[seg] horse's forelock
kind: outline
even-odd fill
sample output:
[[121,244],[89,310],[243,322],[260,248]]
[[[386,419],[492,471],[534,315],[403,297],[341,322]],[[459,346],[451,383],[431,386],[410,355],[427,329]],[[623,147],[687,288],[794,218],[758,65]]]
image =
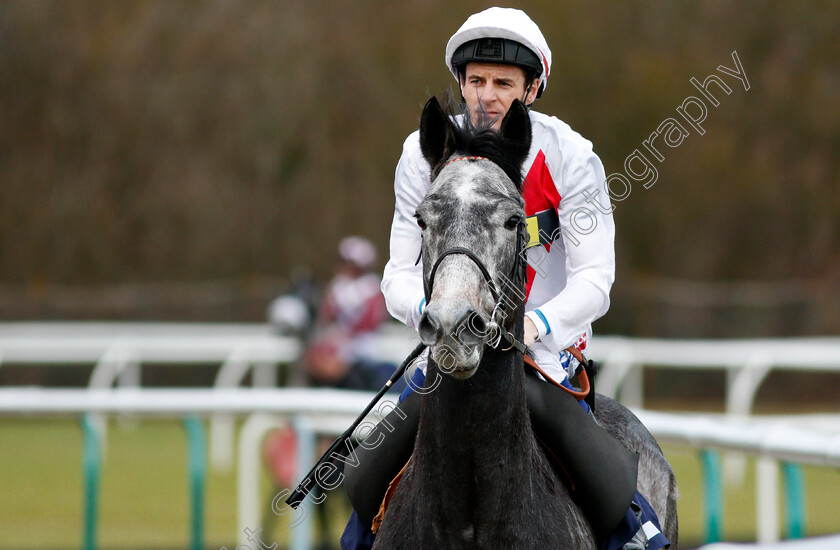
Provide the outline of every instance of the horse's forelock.
[[[515,153],[518,148],[492,127],[496,119],[489,119],[480,112],[476,118],[480,121],[477,125],[472,122],[473,116],[469,109],[464,106],[462,115],[456,115],[454,106],[449,101],[444,109],[449,118],[454,121],[453,128],[453,134],[455,150],[451,152],[452,156],[479,157],[484,157],[500,167],[516,186],[517,190],[521,190],[523,180],[522,165],[524,159]],[[442,160],[432,171],[432,178],[436,179],[451,157]]]

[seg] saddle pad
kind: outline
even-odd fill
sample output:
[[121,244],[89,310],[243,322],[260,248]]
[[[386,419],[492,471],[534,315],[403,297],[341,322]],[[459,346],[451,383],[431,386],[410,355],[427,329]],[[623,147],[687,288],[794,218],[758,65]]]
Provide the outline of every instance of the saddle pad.
[[379,510],[372,522],[371,531],[376,534],[384,518],[388,506],[393,497],[402,478],[404,472],[410,461],[410,457],[409,459],[400,471],[390,483],[386,492]]

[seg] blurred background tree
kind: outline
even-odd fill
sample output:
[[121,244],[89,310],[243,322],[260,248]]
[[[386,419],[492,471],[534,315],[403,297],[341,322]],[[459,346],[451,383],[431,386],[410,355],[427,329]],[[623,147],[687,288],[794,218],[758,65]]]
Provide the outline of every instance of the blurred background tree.
[[[476,1],[337,2],[292,0],[283,2],[1,1],[0,6],[0,318],[118,318],[262,320],[266,301],[283,289],[294,269],[304,265],[320,280],[329,275],[337,241],[348,233],[371,237],[385,259],[393,204],[393,172],[405,136],[416,128],[423,102],[455,84],[442,62],[445,42],[469,14],[488,6]],[[658,166],[658,182],[648,190],[639,185],[616,209],[618,270],[611,311],[596,330],[637,335],[690,336],[777,335],[837,333],[840,329],[840,29],[840,4],[833,2],[534,2],[515,2],[539,23],[554,52],[553,74],[536,110],[556,115],[593,142],[609,173],[622,171],[624,161],[694,90],[688,79],[702,80],[737,51],[751,86],[749,92],[730,77],[733,92],[708,111],[705,136],[693,133]]]

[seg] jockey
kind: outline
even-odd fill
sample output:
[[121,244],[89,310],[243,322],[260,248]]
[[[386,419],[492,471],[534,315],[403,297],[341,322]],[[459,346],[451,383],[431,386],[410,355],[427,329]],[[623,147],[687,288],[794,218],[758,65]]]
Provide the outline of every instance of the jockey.
[[[615,270],[614,225],[602,163],[592,150],[592,144],[560,120],[531,110],[532,146],[523,168],[526,175],[523,191],[529,232],[525,340],[537,363],[555,380],[567,382],[581,365],[565,348],[586,349],[592,322],[606,313]],[[576,487],[594,487],[594,491],[573,491],[592,525],[601,548],[660,548],[668,544],[648,503],[635,491],[636,475],[635,455],[629,472],[625,464],[612,468],[609,456],[628,453],[584,411],[585,404],[569,406],[570,396],[548,384],[536,384],[554,390],[551,398],[540,397],[541,407],[534,407],[529,394],[532,423],[581,439],[565,444],[546,443],[563,464]],[[538,26],[522,10],[491,8],[469,17],[446,45],[445,63],[456,79],[471,117],[486,117],[496,130],[514,100],[521,100],[529,109],[546,88],[551,66],[551,52]],[[419,131],[407,137],[395,174],[395,210],[390,239],[390,259],[386,266],[381,286],[390,314],[410,327],[418,328],[425,304],[422,267],[416,263],[421,248],[421,231],[413,214],[430,186],[430,169],[420,150]],[[341,540],[343,550],[367,548],[372,544],[370,522],[389,482],[405,464],[405,453],[388,447],[403,444],[410,456],[413,437],[386,436],[377,450],[360,457],[358,468],[345,468],[347,493],[356,509]],[[611,493],[605,486],[630,488],[607,504],[597,496]],[[422,365],[413,380],[418,388],[422,383]],[[607,518],[600,517],[605,509],[618,510]]]

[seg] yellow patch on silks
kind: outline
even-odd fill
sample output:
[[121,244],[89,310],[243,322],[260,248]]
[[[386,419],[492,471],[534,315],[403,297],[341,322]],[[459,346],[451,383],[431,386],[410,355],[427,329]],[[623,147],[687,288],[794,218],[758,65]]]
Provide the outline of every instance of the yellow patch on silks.
[[526,218],[526,225],[529,236],[529,240],[526,246],[526,249],[540,244],[539,232],[539,228],[537,216],[531,216]]

